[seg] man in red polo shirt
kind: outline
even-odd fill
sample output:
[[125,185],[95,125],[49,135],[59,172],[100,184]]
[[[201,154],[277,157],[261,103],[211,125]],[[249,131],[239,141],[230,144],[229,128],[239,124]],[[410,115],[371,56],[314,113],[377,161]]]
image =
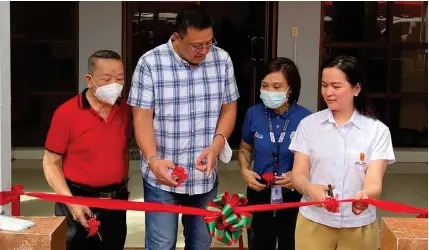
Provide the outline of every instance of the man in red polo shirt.
[[[95,53],[88,58],[88,73],[85,77],[88,88],[78,95],[61,105],[54,113],[46,141],[43,168],[48,183],[57,194],[73,196],[81,196],[127,200],[129,196],[127,187],[128,165],[128,156],[127,143],[131,133],[131,116],[130,109],[124,100],[119,98],[124,82],[124,74],[123,65],[120,55],[112,51],[102,50]],[[55,203],[55,215],[67,217],[67,250],[84,249],[102,249],[123,250],[127,233],[126,218],[126,211],[91,208],[75,205],[67,205],[60,203]],[[94,216],[102,223],[99,229],[100,237],[88,237],[88,219]]]

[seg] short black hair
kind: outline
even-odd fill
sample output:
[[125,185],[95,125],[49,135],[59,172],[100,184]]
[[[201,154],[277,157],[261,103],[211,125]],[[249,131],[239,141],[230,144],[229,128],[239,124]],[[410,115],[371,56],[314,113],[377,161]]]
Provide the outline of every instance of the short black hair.
[[375,108],[366,93],[366,89],[365,70],[363,66],[358,59],[352,56],[346,55],[341,55],[336,57],[328,59],[322,67],[322,70],[326,68],[336,68],[341,71],[346,75],[348,81],[353,88],[359,84],[361,89],[359,94],[354,99],[354,103],[355,107],[359,113],[374,120],[378,119],[378,114]]
[[203,7],[197,4],[193,4],[179,12],[176,18],[176,31],[180,36],[185,36],[188,28],[193,28],[199,30],[203,30],[209,28],[213,26],[213,21],[212,17],[208,11]]
[[289,96],[288,101],[289,104],[297,103],[299,99],[301,86],[301,79],[298,68],[294,62],[290,59],[282,57],[278,57],[273,59],[267,63],[266,74],[267,75],[271,73],[277,72],[281,72],[287,81],[290,88],[292,92]]
[[116,52],[109,50],[99,50],[95,52],[88,58],[88,73],[92,75],[95,70],[96,64],[97,59],[110,59],[117,60],[121,61],[122,59],[120,55]]

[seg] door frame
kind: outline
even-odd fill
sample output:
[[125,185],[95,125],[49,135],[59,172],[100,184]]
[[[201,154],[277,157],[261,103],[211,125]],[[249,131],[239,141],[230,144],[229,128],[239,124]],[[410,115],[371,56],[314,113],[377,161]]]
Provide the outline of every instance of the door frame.
[[[131,84],[131,80],[133,72],[132,65],[132,19],[133,15],[132,10],[132,6],[133,2],[128,2],[124,1],[122,4],[122,48],[121,52],[123,60],[125,72],[124,71],[126,83],[124,87],[125,91],[123,91],[122,96],[123,98],[127,98]],[[278,17],[278,2],[273,2],[267,1],[266,8],[266,14],[265,25],[270,28],[266,30],[266,37],[271,37],[271,39],[265,39],[266,42],[265,47],[266,51],[265,55],[265,62],[269,59],[267,55],[271,55],[271,59],[277,57]],[[271,40],[271,46],[268,46],[268,41]],[[269,47],[271,48],[269,52]]]
[[132,6],[129,2],[123,1],[122,4],[122,47],[121,51],[124,68],[125,84],[124,89],[126,90],[122,92],[122,97],[127,99],[129,91],[131,85],[132,69],[132,38],[131,40],[132,32],[132,16],[133,18],[132,10]]

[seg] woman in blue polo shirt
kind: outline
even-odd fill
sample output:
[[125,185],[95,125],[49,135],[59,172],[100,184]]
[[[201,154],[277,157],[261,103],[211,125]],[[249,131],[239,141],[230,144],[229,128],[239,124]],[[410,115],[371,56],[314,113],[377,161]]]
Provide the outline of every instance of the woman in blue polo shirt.
[[[292,186],[291,173],[294,156],[288,148],[290,143],[301,120],[311,114],[309,110],[297,104],[300,92],[301,84],[300,74],[294,62],[286,58],[277,58],[268,63],[267,74],[261,83],[260,96],[264,103],[249,107],[242,128],[242,140],[240,146],[239,162],[241,170],[241,176],[248,186],[247,191],[247,197],[250,205],[290,202],[295,202],[301,200],[301,194],[295,191]],[[289,209],[285,210],[254,213],[251,228],[248,232],[248,244],[250,250],[274,250],[278,241],[278,249],[295,249],[294,238],[295,227],[298,209]],[[275,179],[269,184],[269,178],[263,178],[269,175]],[[254,165],[251,170],[251,163],[254,158]]]

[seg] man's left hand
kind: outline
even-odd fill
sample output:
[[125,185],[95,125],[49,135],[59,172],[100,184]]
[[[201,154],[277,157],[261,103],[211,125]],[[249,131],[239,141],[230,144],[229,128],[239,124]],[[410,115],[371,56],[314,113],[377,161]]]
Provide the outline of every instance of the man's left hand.
[[205,172],[205,175],[208,176],[210,175],[212,169],[215,165],[217,155],[213,146],[211,146],[204,149],[201,154],[196,160],[196,169],[201,170],[199,171]]
[[213,167],[215,167],[216,159],[219,155],[224,146],[225,141],[224,140],[223,136],[216,136],[214,137],[212,145],[204,149],[201,154],[196,160],[196,168],[201,171],[205,172],[206,176],[209,176]]
[[[352,205],[352,211],[355,215],[359,215],[363,212],[368,208],[368,204],[366,203],[357,202],[353,202]],[[368,195],[363,191],[358,191],[355,196],[355,199],[359,200],[362,199],[368,199]]]

